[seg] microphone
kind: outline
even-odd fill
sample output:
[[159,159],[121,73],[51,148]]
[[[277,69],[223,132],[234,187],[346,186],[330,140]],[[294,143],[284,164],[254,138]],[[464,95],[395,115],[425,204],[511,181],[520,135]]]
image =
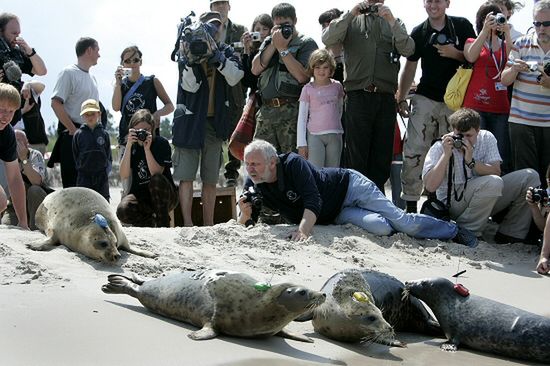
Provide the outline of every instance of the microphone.
[[4,73],[6,77],[9,82],[19,81],[20,80],[22,76],[22,72],[19,66],[13,61],[9,61],[3,64]]

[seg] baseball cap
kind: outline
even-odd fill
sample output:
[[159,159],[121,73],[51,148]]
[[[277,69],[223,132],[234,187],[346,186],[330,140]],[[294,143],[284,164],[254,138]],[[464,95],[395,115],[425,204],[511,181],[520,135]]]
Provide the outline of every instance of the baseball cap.
[[219,22],[220,24],[222,23],[221,19],[221,15],[219,12],[209,11],[210,12],[206,12],[200,15],[199,20],[203,23]]
[[226,2],[230,3],[229,2],[228,0],[210,0],[209,3],[212,4],[218,2]]
[[85,101],[84,101],[81,106],[81,112],[80,114],[81,116],[89,112],[100,112],[100,109],[99,102],[93,99],[89,99]]

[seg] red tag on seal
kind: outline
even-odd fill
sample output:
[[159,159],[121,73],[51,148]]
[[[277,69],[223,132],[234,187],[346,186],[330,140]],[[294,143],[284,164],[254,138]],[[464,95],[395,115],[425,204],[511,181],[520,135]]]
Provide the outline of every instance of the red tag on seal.
[[469,295],[469,290],[461,284],[455,284],[454,286],[454,290],[460,295],[464,297],[470,296]]

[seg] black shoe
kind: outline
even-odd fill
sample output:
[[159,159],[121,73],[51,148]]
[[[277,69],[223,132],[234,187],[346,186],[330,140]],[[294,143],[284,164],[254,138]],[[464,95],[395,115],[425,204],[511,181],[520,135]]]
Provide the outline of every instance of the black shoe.
[[523,242],[523,240],[510,236],[503,234],[497,231],[495,235],[494,239],[497,244],[505,244],[514,243]]
[[475,234],[468,230],[464,228],[459,227],[457,233],[453,239],[452,238],[453,242],[467,246],[473,248],[477,247],[478,243],[478,239]]
[[228,178],[230,179],[227,179],[225,183],[225,187],[235,187],[237,184],[237,180],[233,178]]
[[417,201],[406,201],[406,212],[409,213],[417,213]]

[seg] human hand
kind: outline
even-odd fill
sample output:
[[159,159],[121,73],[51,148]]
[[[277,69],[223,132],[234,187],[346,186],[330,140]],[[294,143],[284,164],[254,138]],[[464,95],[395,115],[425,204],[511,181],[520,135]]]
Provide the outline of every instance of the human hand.
[[298,229],[291,232],[287,235],[287,239],[291,241],[301,241],[306,240],[309,236]]
[[444,151],[444,154],[447,158],[451,156],[454,142],[454,140],[452,136],[455,134],[451,133],[448,133],[442,137],[442,143]]
[[240,39],[241,43],[243,44],[244,54],[250,54],[253,44],[252,38],[250,32],[246,31],[248,32],[244,32]]
[[144,149],[147,151],[150,151],[151,146],[152,142],[152,134],[148,132],[146,139],[143,142]]
[[537,265],[536,269],[539,274],[548,274],[548,273],[550,270],[550,266],[548,260],[549,259],[542,256],[541,256]]
[[524,72],[528,72],[530,71],[529,64],[523,60],[521,59],[512,60],[513,63],[511,67],[513,71],[517,73]]
[[17,143],[16,147],[18,159],[21,161],[27,159],[28,155],[28,150],[23,144],[19,143]]
[[115,84],[116,86],[120,86],[121,85],[121,81],[123,77],[123,68],[122,66],[118,66],[116,70],[114,75],[115,77]]
[[396,20],[391,11],[390,8],[382,3],[377,3],[376,6],[378,6],[378,15],[387,21],[388,23],[392,28],[396,21]]
[[137,142],[139,141],[137,137],[136,130],[132,128],[130,128],[127,137],[127,148],[131,147],[132,144]]
[[402,100],[400,101],[399,101],[397,106],[398,108],[398,113],[404,118],[408,118],[410,115],[410,108],[408,103],[406,100]]
[[281,30],[281,26],[274,26],[272,32],[272,42],[273,46],[277,49],[278,52],[288,49],[288,46],[293,37],[292,35],[287,39],[283,37]]
[[306,146],[301,146],[303,147],[298,147],[298,154],[302,156],[303,158],[307,160],[308,158],[308,147]]
[[440,45],[436,44],[432,46],[434,47],[438,50],[438,54],[442,57],[451,58],[457,58],[458,53],[460,53],[460,51],[456,49],[455,45],[454,44]]
[[214,52],[214,53],[208,60],[208,65],[219,67],[219,65],[224,63],[226,58],[225,59],[225,55],[218,49],[217,48]]
[[21,50],[23,50],[26,55],[30,54],[32,51],[32,47],[30,47],[24,39],[21,36],[17,36],[15,40],[15,44],[18,45]]
[[241,196],[238,201],[237,203],[239,207],[240,213],[239,222],[240,220],[243,224],[244,223],[250,219],[251,219],[252,213],[252,206],[250,202],[245,202],[246,198],[245,196]]
[[461,150],[464,155],[464,160],[467,162],[471,162],[473,155],[473,146],[468,139],[464,138],[462,138],[462,145]]
[[361,11],[366,9],[368,5],[368,1],[363,1],[358,3],[352,8],[351,12],[353,14],[351,15],[357,16],[362,14]]
[[73,127],[69,127],[68,130],[69,135],[73,136],[76,132],[78,130],[76,126],[75,127],[74,122],[72,126]]
[[538,76],[537,80],[539,84],[543,87],[548,88],[550,88],[550,76],[545,73],[544,70],[541,70],[541,75]]

